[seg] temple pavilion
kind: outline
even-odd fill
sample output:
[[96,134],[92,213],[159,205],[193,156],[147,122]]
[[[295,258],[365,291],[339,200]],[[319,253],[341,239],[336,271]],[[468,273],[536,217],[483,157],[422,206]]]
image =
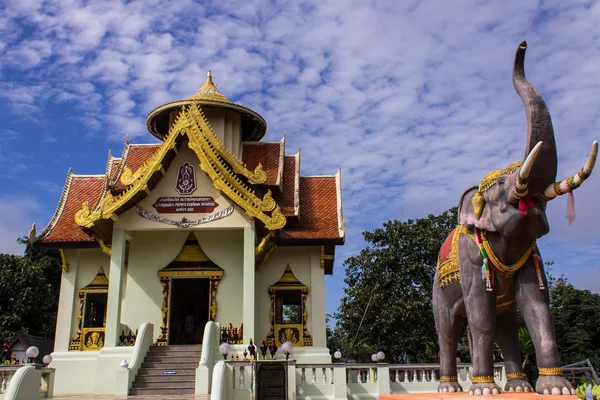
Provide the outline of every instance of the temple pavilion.
[[[209,72],[205,83],[191,98],[162,105],[147,115],[147,128],[160,144],[133,144],[126,140],[120,158],[109,154],[103,174],[78,175],[69,170],[54,216],[39,234],[33,228],[29,238],[35,246],[58,249],[62,257],[62,277],[52,367],[56,368],[55,393],[116,393],[115,373],[123,359],[132,355],[137,329],[147,322],[154,326],[153,349],[180,350],[186,345],[197,355],[207,321],[214,321],[221,329],[219,338],[244,349],[251,338],[260,346],[261,339],[279,346],[289,340],[294,346],[294,358],[301,362],[331,362],[326,340],[324,275],[333,273],[335,246],[344,244],[345,234],[342,206],[340,175],[300,176],[300,153],[286,155],[285,136],[280,142],[262,142],[268,125],[258,113],[228,100],[216,87]],[[200,384],[191,376],[188,388]],[[158,369],[176,369],[165,364]]]

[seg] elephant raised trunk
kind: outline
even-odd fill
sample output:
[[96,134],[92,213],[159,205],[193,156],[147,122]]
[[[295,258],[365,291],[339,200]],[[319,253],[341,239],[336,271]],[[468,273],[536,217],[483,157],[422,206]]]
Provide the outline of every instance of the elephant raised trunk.
[[557,153],[551,117],[545,102],[540,93],[527,81],[524,71],[524,61],[527,44],[524,40],[519,46],[515,56],[513,72],[513,84],[516,91],[524,103],[527,120],[527,140],[524,159],[528,156],[538,143],[542,141],[542,145],[529,174],[528,191],[530,195],[542,194],[547,187],[555,182],[557,171]]

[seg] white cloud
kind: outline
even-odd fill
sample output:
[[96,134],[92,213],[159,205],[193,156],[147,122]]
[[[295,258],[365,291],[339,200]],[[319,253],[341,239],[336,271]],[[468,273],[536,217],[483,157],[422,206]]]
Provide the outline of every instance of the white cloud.
[[[270,125],[266,140],[278,140],[285,131],[290,152],[302,146],[303,174],[334,173],[341,165],[348,238],[346,248],[338,250],[338,262],[362,246],[360,232],[392,218],[412,218],[440,212],[456,204],[464,189],[479,182],[488,170],[501,168],[522,157],[526,126],[522,103],[512,88],[511,71],[516,44],[525,39],[529,42],[526,67],[528,77],[547,98],[555,127],[559,156],[559,177],[569,176],[583,165],[600,119],[596,109],[600,91],[596,72],[600,66],[600,43],[594,33],[600,21],[600,4],[589,1],[568,2],[549,1],[463,2],[291,1],[283,5],[266,1],[227,1],[202,5],[192,1],[160,2],[156,0],[124,3],[114,0],[93,3],[71,0],[43,2],[17,1],[6,4],[0,23],[6,63],[0,70],[0,96],[12,111],[49,117],[44,107],[70,104],[68,118],[76,119],[114,141],[122,141],[125,134],[151,139],[145,128],[145,114],[164,103],[192,95],[203,84],[208,68],[225,96],[262,114]],[[600,196],[600,179],[595,175],[576,193],[578,221],[569,229],[564,219],[564,199],[554,200],[548,208],[553,230],[543,241],[566,244],[600,234],[600,216],[595,211],[595,199]]]

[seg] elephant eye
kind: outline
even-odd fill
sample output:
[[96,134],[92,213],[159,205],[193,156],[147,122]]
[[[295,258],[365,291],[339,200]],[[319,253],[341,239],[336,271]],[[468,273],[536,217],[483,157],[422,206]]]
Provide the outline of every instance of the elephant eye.
[[497,182],[500,185],[504,185],[505,181],[505,178],[499,178]]

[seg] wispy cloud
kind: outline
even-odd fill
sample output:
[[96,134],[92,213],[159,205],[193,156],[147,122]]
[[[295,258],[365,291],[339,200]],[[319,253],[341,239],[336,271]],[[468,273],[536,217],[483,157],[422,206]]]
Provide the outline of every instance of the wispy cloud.
[[[515,47],[524,38],[530,43],[525,67],[529,78],[547,99],[554,121],[559,155],[559,176],[566,176],[581,168],[593,139],[597,139],[600,53],[597,29],[600,18],[600,4],[592,1],[549,1],[461,2],[415,1],[411,2],[349,1],[344,2],[290,1],[283,5],[267,1],[230,1],[201,4],[190,1],[162,2],[155,0],[142,2],[57,0],[43,2],[5,1],[0,18],[0,94],[0,108],[27,125],[43,125],[43,131],[67,144],[81,137],[101,140],[94,148],[120,146],[125,134],[151,140],[145,128],[145,114],[163,103],[191,96],[202,84],[207,69],[212,69],[215,82],[227,97],[262,114],[270,125],[266,140],[279,140],[285,130],[289,149],[302,148],[304,174],[333,173],[341,166],[348,234],[347,245],[338,250],[336,275],[327,281],[334,300],[341,295],[341,261],[362,248],[361,230],[374,228],[390,218],[412,218],[440,212],[456,204],[463,189],[478,183],[486,172],[522,158],[526,127],[523,106],[513,89],[510,76]],[[557,199],[548,206],[553,231],[543,241],[567,250],[576,240],[596,249],[597,243],[584,241],[600,234],[600,218],[595,211],[595,198],[600,196],[600,180],[594,176],[576,193],[578,222],[569,229],[564,219],[564,199]],[[566,251],[551,257],[568,271],[572,260]],[[64,130],[57,120],[81,123],[80,134]],[[581,264],[597,262],[585,251]],[[27,139],[21,134],[13,141],[24,147]],[[90,171],[90,165],[71,165]],[[97,172],[104,168],[98,160]]]

